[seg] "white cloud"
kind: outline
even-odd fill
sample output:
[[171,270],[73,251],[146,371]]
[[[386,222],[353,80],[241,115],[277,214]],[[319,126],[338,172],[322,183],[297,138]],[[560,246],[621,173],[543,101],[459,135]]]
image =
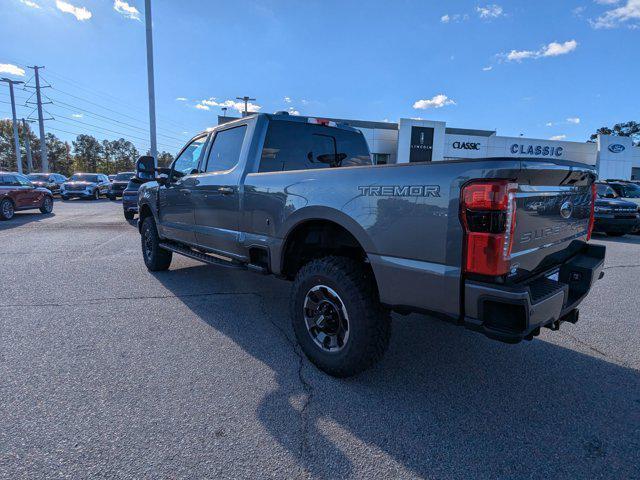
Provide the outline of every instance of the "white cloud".
[[440,108],[449,105],[454,105],[457,103],[452,99],[448,98],[445,94],[439,94],[429,99],[424,99],[418,100],[413,104],[413,108],[417,109]]
[[40,9],[41,7],[39,4],[33,1],[29,0],[20,0],[21,3],[31,8]]
[[548,122],[544,125],[547,127],[552,127],[554,125],[553,122]]
[[502,7],[498,5],[494,4],[490,4],[483,7],[477,6],[475,11],[479,14],[480,18],[486,18],[484,19],[493,18],[497,18],[504,15]]
[[0,73],[7,73],[13,75],[20,76],[24,76],[25,74],[25,70],[15,65],[11,64],[6,64],[0,63]]
[[569,53],[573,51],[577,48],[578,44],[577,40],[570,40],[563,43],[552,42],[550,43],[542,49],[542,56],[546,57],[551,56],[556,56],[563,55]]
[[61,11],[65,13],[69,13],[73,15],[78,21],[84,21],[89,19],[92,17],[92,13],[84,7],[77,7],[69,3],[62,0],[56,0],[56,7]]
[[463,21],[469,20],[469,15],[467,14],[456,14],[448,15],[450,14],[445,14],[439,19],[443,23],[451,23],[449,22],[457,23]]
[[284,98],[284,102],[287,103],[291,103],[292,101],[292,99],[290,97],[286,96]]
[[73,113],[72,116],[74,118],[83,118],[83,114],[81,113]]
[[522,60],[531,58],[536,59],[544,57],[552,57],[567,54],[577,49],[578,43],[576,40],[570,40],[562,43],[552,42],[535,51],[529,50],[512,50],[507,54],[503,54],[502,57],[509,61],[521,62]]
[[570,117],[565,120],[568,122],[574,124],[580,124],[581,120],[579,117]]
[[596,4],[597,3],[603,5],[613,5],[619,3],[620,0],[594,0]]
[[292,107],[289,107],[288,109],[288,113],[291,115],[296,116],[300,115],[300,112]]
[[640,0],[626,0],[625,4],[607,11],[594,20],[589,21],[594,29],[607,29],[619,27],[626,23],[628,24],[630,28],[638,28],[639,24],[633,22],[640,22]]
[[140,16],[140,12],[135,6],[131,5],[125,1],[121,0],[114,0],[114,4],[113,6],[114,10],[122,15],[126,18],[141,21]]
[[188,100],[186,97],[178,97],[174,100],[184,102]]
[[[237,102],[229,99],[222,102],[218,102],[215,97],[210,97],[210,98],[202,100],[194,107],[201,110],[208,110],[212,107],[221,107],[231,108],[236,110],[240,113],[244,112],[244,102]],[[247,107],[248,112],[258,112],[262,107],[256,104],[248,102]]]
[[550,140],[554,140],[558,141],[563,140],[566,138],[566,135],[562,134],[560,135],[556,135],[549,138]]
[[485,66],[487,67],[483,67],[482,70],[485,71],[491,71],[493,68],[493,66]]

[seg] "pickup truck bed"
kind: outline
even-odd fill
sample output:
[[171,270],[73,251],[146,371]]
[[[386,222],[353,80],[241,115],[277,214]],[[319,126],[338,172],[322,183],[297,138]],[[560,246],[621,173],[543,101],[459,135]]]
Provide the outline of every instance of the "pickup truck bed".
[[[311,361],[330,374],[340,376],[353,375],[379,360],[389,342],[391,311],[432,313],[502,341],[513,342],[532,338],[545,326],[557,329],[562,321],[578,321],[577,306],[603,270],[604,248],[586,243],[592,227],[595,172],[588,166],[571,162],[521,159],[477,159],[414,164],[373,166],[362,134],[353,128],[299,117],[259,114],[233,122],[198,136],[183,149],[172,168],[159,171],[167,177],[144,184],[139,191],[140,228],[145,262],[150,270],[167,269],[173,251],[207,262],[274,274],[294,281],[290,316],[298,340]],[[153,169],[149,159],[139,161],[140,176]]]

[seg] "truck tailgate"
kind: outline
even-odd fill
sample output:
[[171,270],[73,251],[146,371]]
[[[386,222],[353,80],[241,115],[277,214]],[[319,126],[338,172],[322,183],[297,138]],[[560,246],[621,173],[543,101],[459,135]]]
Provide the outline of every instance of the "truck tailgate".
[[576,164],[569,165],[524,161],[518,177],[518,189],[516,195],[516,219],[511,254],[511,267],[509,279],[513,281],[561,263],[573,255],[580,249],[588,231],[592,204],[592,184],[596,178],[594,172],[589,166]]

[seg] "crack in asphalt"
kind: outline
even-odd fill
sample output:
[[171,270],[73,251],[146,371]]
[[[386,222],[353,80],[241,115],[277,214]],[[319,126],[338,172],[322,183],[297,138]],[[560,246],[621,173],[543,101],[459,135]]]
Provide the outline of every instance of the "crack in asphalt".
[[80,306],[100,302],[127,300],[148,300],[161,299],[205,297],[212,296],[237,295],[260,295],[255,292],[246,292],[231,291],[227,292],[211,292],[184,294],[175,294],[153,295],[125,296],[103,297],[86,299],[81,301],[73,302],[56,302],[34,303],[10,304],[0,305],[0,308],[21,307],[67,307]]
[[590,350],[608,360],[616,362],[618,364],[631,368],[631,365],[624,361],[603,351],[596,347],[570,334],[566,332],[559,332],[575,341],[578,344]]
[[304,377],[305,356],[296,340],[291,338],[283,327],[273,321],[266,311],[264,304],[264,297],[258,293],[254,295],[260,299],[260,307],[264,315],[269,321],[280,333],[292,350],[298,360],[297,376],[305,394],[305,400],[300,410],[301,424],[301,437],[299,449],[299,459],[306,459],[310,458],[309,443],[309,418],[308,411],[313,400],[314,389],[310,382]]
[[631,265],[617,265],[607,266],[602,269],[604,270],[610,269],[625,268],[635,268],[640,267],[640,264],[635,264]]

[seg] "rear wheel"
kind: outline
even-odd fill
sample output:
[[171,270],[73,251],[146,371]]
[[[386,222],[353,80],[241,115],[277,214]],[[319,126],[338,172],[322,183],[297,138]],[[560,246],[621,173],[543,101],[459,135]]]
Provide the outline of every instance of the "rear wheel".
[[10,199],[6,198],[0,202],[0,220],[10,220],[15,215],[15,210],[13,202]]
[[303,266],[296,276],[292,290],[290,306],[290,312],[293,329],[300,346],[311,362],[330,375],[338,377],[348,377],[364,371],[381,359],[388,346],[391,332],[390,312],[380,305],[373,281],[358,262],[347,258],[330,256],[312,261]]
[[45,196],[41,205],[40,208],[41,213],[46,214],[50,214],[53,210],[53,201],[52,197],[48,196]]
[[61,197],[63,201],[67,201],[69,200],[69,196],[63,195],[61,195]]
[[153,217],[149,216],[144,219],[141,231],[141,243],[143,256],[146,267],[151,271],[160,271],[169,269],[172,258],[172,252],[164,249],[159,246],[160,240]]

